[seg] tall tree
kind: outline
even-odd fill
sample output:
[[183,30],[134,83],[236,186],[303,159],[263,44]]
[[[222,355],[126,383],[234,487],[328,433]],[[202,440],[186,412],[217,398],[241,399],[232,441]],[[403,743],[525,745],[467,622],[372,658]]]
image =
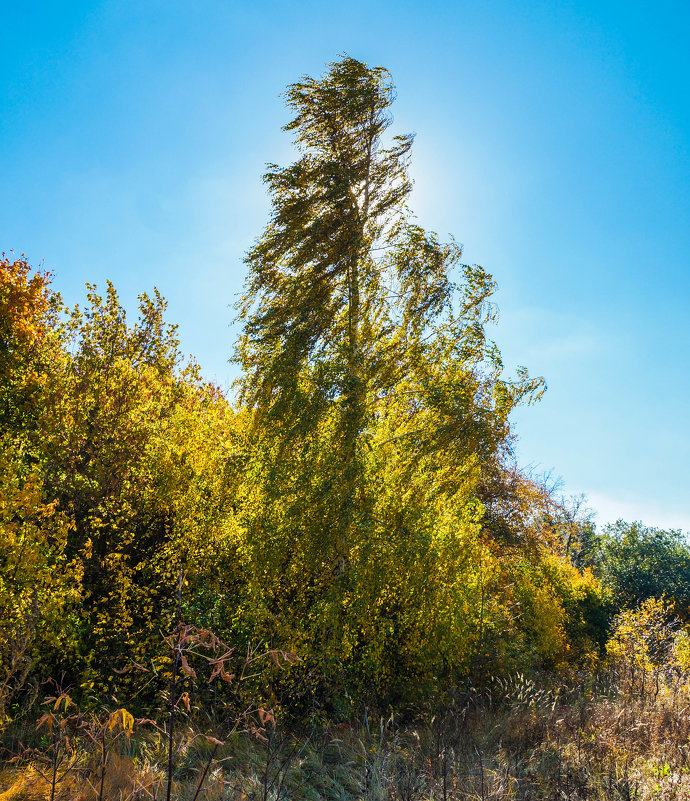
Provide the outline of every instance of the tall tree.
[[[388,112],[394,96],[389,74],[382,68],[371,69],[353,58],[343,58],[320,81],[307,77],[287,89],[286,98],[296,117],[284,128],[293,132],[302,158],[286,169],[272,164],[265,178],[273,199],[272,221],[247,258],[250,269],[249,292],[241,313],[246,329],[238,350],[245,370],[244,398],[255,405],[260,414],[280,421],[289,432],[317,425],[328,411],[332,400],[337,399],[341,410],[339,427],[343,493],[340,513],[344,531],[351,527],[358,472],[358,445],[366,420],[366,397],[372,379],[367,350],[374,306],[381,296],[380,276],[373,257],[374,249],[391,245],[411,188],[405,164],[413,137],[396,137],[390,147],[382,148],[382,137],[392,121]],[[340,561],[344,560],[345,542],[338,544]]]
[[250,273],[247,297],[240,312],[246,328],[238,350],[245,370],[244,397],[272,415],[300,414],[295,405],[305,367],[336,362],[336,370],[325,381],[337,385],[344,407],[349,439],[355,437],[363,416],[362,402],[366,386],[363,371],[363,345],[360,330],[380,289],[372,249],[390,244],[396,217],[400,217],[411,188],[405,162],[412,143],[412,136],[397,137],[391,148],[381,148],[381,137],[392,122],[387,112],[394,96],[389,74],[382,68],[371,69],[354,59],[344,58],[320,81],[307,77],[289,87],[285,97],[297,116],[284,128],[293,132],[302,158],[285,169],[272,164],[264,178],[273,199],[273,214],[268,228],[247,257]]
[[[508,415],[517,402],[539,396],[543,383],[521,370],[515,382],[503,379],[500,355],[484,331],[496,312],[489,299],[495,284],[482,267],[460,265],[461,247],[452,240],[446,244],[417,225],[407,205],[412,186],[407,170],[413,136],[388,136],[395,90],[388,71],[345,57],[330,65],[322,78],[305,77],[287,88],[286,101],[295,116],[284,128],[294,134],[299,159],[288,167],[270,166],[264,178],[272,199],[272,217],[246,258],[249,276],[239,315],[244,327],[235,356],[244,369],[239,398],[252,411],[254,432],[242,506],[253,568],[265,608],[268,634],[286,636],[294,649],[311,643],[339,643],[323,673],[347,659],[381,666],[384,652],[394,660],[416,659],[425,647],[409,645],[410,633],[437,601],[432,575],[450,574],[436,588],[447,596],[447,608],[460,609],[448,587],[485,586],[453,575],[483,554],[479,483],[510,449]],[[452,612],[453,625],[469,632],[473,627]],[[434,545],[443,530],[449,537]]]
[[[287,88],[286,99],[295,116],[284,128],[294,134],[300,158],[287,168],[271,165],[264,178],[271,194],[273,209],[269,225],[246,258],[249,269],[247,292],[239,307],[244,329],[236,354],[243,368],[242,399],[255,409],[257,423],[279,434],[285,444],[325,423],[336,405],[339,411],[334,440],[341,469],[338,482],[341,492],[338,559],[345,560],[347,532],[353,527],[364,443],[371,435],[372,415],[401,388],[408,399],[396,437],[416,435],[418,426],[407,424],[420,410],[420,393],[441,410],[444,420],[435,437],[472,439],[466,414],[453,422],[463,400],[445,378],[445,388],[429,394],[430,384],[439,385],[433,373],[453,360],[463,365],[461,395],[475,402],[481,395],[505,421],[509,408],[526,394],[539,390],[539,384],[522,375],[517,383],[497,382],[501,358],[484,336],[483,324],[492,314],[487,302],[493,288],[491,278],[480,267],[466,268],[463,289],[457,293],[448,272],[460,260],[461,248],[454,242],[443,244],[415,224],[406,204],[412,187],[407,168],[413,135],[396,136],[384,147],[384,135],[390,126],[394,89],[389,72],[346,57],[332,64],[321,79],[306,77]],[[476,368],[486,362],[492,372],[490,383],[481,380]],[[497,426],[499,438],[506,436],[505,426]]]

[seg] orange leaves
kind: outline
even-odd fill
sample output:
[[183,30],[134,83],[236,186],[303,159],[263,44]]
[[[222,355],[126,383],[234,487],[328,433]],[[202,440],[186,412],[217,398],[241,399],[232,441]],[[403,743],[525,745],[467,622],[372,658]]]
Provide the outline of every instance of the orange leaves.
[[0,258],[0,429],[5,426],[11,431],[24,431],[29,421],[35,421],[46,386],[51,380],[50,372],[58,356],[57,311],[60,297],[51,293],[49,273],[37,271],[33,272],[23,256],[11,262],[4,254]]
[[[46,316],[50,303],[50,274],[46,272],[32,272],[24,256],[11,262],[3,253],[0,259],[0,334],[8,345],[10,352],[26,347],[46,333]],[[0,376],[7,365],[0,363]]]
[[150,718],[139,718],[135,720],[137,725],[147,725],[151,726],[155,729],[161,734],[165,734],[165,730],[154,720]]
[[[181,671],[186,679],[198,679],[197,670],[191,665],[189,660],[193,657],[204,662],[212,669],[207,681],[210,685],[217,677],[230,685],[236,678],[236,672],[229,672],[228,667],[235,654],[235,649],[227,646],[212,632],[206,629],[201,629],[185,624],[180,624],[176,633],[165,638],[166,642],[176,656]],[[285,661],[294,656],[283,652],[268,652],[277,663],[279,653]],[[214,656],[204,652],[208,651],[215,652],[222,651],[221,656]]]

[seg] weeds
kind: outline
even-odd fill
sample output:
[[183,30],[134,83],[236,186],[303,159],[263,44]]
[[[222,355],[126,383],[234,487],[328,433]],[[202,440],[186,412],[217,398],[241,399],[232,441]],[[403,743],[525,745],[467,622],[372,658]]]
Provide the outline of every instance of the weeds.
[[[0,801],[164,801],[236,801],[586,801],[688,801],[690,797],[690,684],[687,671],[687,645],[668,609],[657,603],[640,609],[640,620],[629,614],[618,619],[606,659],[571,674],[514,675],[495,679],[482,693],[469,689],[448,694],[443,703],[401,723],[393,713],[375,718],[365,709],[362,721],[311,721],[310,726],[286,728],[276,711],[241,701],[239,689],[260,659],[269,658],[281,666],[294,660],[290,653],[250,651],[240,656],[208,631],[182,624],[166,639],[173,664],[178,664],[163,722],[143,718],[135,722],[125,708],[88,717],[81,714],[65,689],[55,682],[37,723],[38,745],[25,748],[0,775]],[[225,688],[210,705],[205,689],[219,683]]]
[[[388,715],[378,725],[352,724],[286,731],[277,719],[265,716],[263,739],[246,727],[228,735],[219,746],[186,721],[177,727],[171,796],[175,801],[244,799],[248,801],[467,801],[545,801],[555,799],[610,801],[679,801],[690,797],[690,693],[687,707],[673,701],[672,694],[661,690],[655,701],[637,699],[632,706],[622,699],[580,698],[577,703],[549,705],[500,704],[493,699],[474,699],[470,707],[463,702],[409,724],[399,725]],[[33,794],[0,794],[0,800],[81,798],[85,801],[160,801],[167,794],[167,731],[136,727],[129,744],[121,726],[107,733],[109,759],[102,760],[103,742],[69,725],[76,739],[48,751],[48,758],[58,754],[55,782],[47,763],[18,765],[3,774],[8,788],[34,787]]]

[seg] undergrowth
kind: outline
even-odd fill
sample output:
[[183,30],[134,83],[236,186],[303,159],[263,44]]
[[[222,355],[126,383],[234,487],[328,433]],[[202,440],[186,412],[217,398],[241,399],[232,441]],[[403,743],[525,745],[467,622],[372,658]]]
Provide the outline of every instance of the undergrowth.
[[[266,726],[263,733],[237,732],[217,748],[200,798],[216,801],[227,799],[329,801],[401,801],[485,799],[535,801],[539,799],[665,800],[690,798],[690,696],[685,685],[667,686],[653,694],[626,696],[604,682],[578,691],[576,686],[545,689],[544,684],[519,675],[495,684],[484,693],[460,693],[434,714],[426,714],[413,721],[397,721],[394,715],[351,723],[320,723],[288,729],[280,724]],[[100,797],[101,755],[94,742],[78,736],[63,764],[54,798],[69,801],[140,801],[165,798],[167,745],[164,734],[139,727],[129,739],[122,738],[111,747]],[[214,746],[190,725],[177,727],[172,799],[191,801],[198,787],[199,775]],[[32,753],[5,766],[0,774],[1,801],[43,801],[50,798],[50,775]]]
[[[319,713],[297,723],[289,708],[271,710],[263,706],[227,707],[222,719],[203,706],[200,679],[203,666],[212,669],[211,680],[225,676],[226,685],[240,687],[243,673],[228,673],[236,653],[205,631],[182,625],[169,641],[174,666],[169,692],[151,718],[135,718],[125,709],[83,713],[58,681],[49,684],[51,695],[21,713],[2,733],[4,763],[0,771],[0,801],[289,801],[468,801],[472,799],[503,801],[681,801],[690,798],[690,657],[687,634],[665,602],[652,600],[616,616],[606,654],[577,669],[486,679],[480,689],[455,689],[422,709],[374,714],[364,706],[359,719],[341,720]],[[276,664],[294,662],[291,654],[271,651]],[[239,662],[249,666],[262,656],[248,653]]]

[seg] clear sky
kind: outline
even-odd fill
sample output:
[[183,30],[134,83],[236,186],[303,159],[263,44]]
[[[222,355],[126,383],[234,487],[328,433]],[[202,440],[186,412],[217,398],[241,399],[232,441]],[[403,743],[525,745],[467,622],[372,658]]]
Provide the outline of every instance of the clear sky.
[[183,348],[197,357],[208,376],[227,386],[235,371],[227,362],[234,338],[232,304],[243,286],[243,255],[266,222],[269,205],[260,178],[266,163],[291,161],[290,138],[279,130],[288,117],[279,93],[302,74],[318,74],[341,53],[389,68],[397,85],[395,129],[415,132],[413,207],[423,225],[465,244],[465,261],[482,264],[497,279],[501,322],[494,332],[509,371],[520,363],[546,378],[549,388],[541,404],[521,410],[514,417],[519,464],[562,477],[565,494],[586,493],[601,523],[621,517],[690,531],[690,313],[690,5],[686,2],[558,2],[354,0],[237,3],[226,0],[65,2],[3,3],[0,65],[0,250],[19,252],[56,273],[55,285],[70,303],[84,299],[83,282],[113,280],[130,309],[138,292],[157,286],[169,300],[170,319],[179,323]]

